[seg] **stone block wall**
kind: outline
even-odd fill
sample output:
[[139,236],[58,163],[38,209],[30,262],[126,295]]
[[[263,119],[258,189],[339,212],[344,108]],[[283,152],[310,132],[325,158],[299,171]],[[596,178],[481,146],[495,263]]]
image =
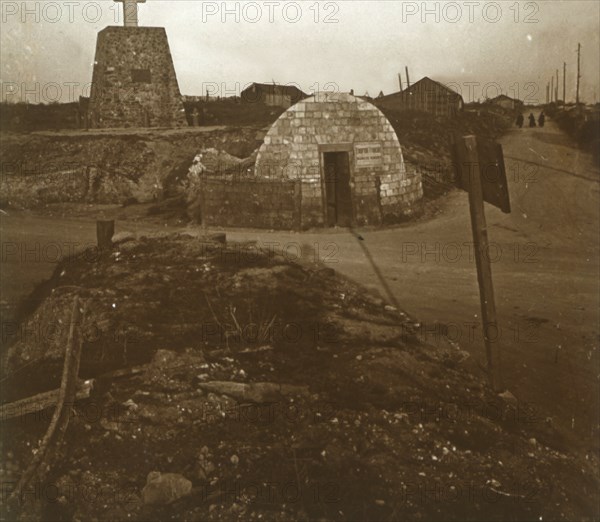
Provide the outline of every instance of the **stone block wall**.
[[243,227],[278,229],[300,229],[301,225],[300,207],[301,189],[299,182],[291,181],[269,181],[208,179],[203,182],[204,194],[201,198],[204,202],[204,214],[207,225],[212,226]]
[[[300,230],[324,226],[324,218],[320,195],[321,185],[299,180],[275,179],[244,179],[234,177],[230,179],[216,178],[207,178],[202,181],[203,194],[198,193],[198,206],[204,206],[204,215],[207,225],[214,226]],[[381,196],[377,195],[385,185],[379,178],[361,180],[363,193],[355,202],[358,215],[362,216],[365,224],[395,223],[401,221],[410,215],[404,210],[409,206],[413,214],[417,214],[421,209],[422,188],[412,179],[408,180],[412,186],[399,196]],[[411,165],[409,169],[414,175],[418,174],[418,169]],[[386,188],[385,191],[394,191],[394,188]],[[386,201],[387,205],[382,205],[382,201]]]
[[421,171],[415,166],[405,162],[405,175],[403,179],[398,180],[397,178],[387,175],[382,177],[380,186],[382,215],[382,222],[393,222],[417,214],[421,211],[423,194],[422,180]]
[[153,127],[180,127],[187,126],[182,98],[180,92],[165,29],[160,27],[107,27],[98,34],[96,53],[88,115],[91,127],[96,128]]

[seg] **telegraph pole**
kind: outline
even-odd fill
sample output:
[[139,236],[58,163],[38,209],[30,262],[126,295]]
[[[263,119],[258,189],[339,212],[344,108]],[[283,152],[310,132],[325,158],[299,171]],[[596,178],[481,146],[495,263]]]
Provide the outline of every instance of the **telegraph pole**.
[[559,96],[559,71],[560,70],[556,69],[556,92],[555,101],[558,102]]
[[580,63],[581,45],[582,44],[578,43],[577,58],[577,74],[576,95],[576,105],[579,105],[579,99],[580,79],[581,78],[580,71]]
[[563,106],[565,106],[566,102],[566,62],[564,62],[563,65]]
[[554,76],[552,76],[551,79],[551,93],[550,91],[551,97],[551,103],[553,102],[554,92]]

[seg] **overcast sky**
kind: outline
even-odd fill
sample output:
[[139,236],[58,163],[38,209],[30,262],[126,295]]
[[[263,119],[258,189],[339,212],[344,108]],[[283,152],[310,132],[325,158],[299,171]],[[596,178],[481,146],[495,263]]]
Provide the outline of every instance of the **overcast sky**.
[[[597,0],[468,2],[377,1],[293,2],[282,1],[232,2],[189,0],[149,0],[139,8],[140,25],[166,27],[182,95],[201,95],[208,89],[221,97],[236,94],[250,82],[296,83],[306,92],[329,89],[377,95],[381,89],[386,94],[398,91],[398,75],[408,65],[411,83],[425,76],[456,86],[467,102],[503,93],[529,101],[545,101],[546,85],[558,67],[562,99],[562,66],[567,61],[567,100],[575,100],[577,42],[582,44],[582,73],[581,98],[589,103],[600,99],[600,4]],[[63,102],[89,93],[97,33],[108,25],[122,25],[122,5],[111,1],[29,1],[25,12],[22,1],[0,0],[2,7],[0,61],[3,96],[11,88],[23,95],[24,82],[32,103],[56,99],[59,84]]]

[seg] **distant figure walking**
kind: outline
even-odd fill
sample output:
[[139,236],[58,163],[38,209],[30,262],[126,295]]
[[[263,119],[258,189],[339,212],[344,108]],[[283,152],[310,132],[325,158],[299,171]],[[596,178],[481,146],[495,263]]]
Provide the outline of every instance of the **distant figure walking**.
[[522,128],[524,122],[524,118],[523,114],[520,113],[517,118],[516,123],[516,125],[520,128]]
[[538,120],[539,127],[544,127],[545,121],[545,115],[543,110],[539,115]]
[[536,127],[536,120],[534,115],[532,114],[534,113],[530,113],[529,118],[529,127]]

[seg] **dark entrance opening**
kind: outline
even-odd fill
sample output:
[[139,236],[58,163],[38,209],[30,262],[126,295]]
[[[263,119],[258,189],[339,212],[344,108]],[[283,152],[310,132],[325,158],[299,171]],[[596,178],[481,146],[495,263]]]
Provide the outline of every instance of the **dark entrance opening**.
[[348,152],[323,152],[324,163],[326,206],[327,222],[328,226],[351,226],[353,218],[351,193],[350,182],[350,164]]

